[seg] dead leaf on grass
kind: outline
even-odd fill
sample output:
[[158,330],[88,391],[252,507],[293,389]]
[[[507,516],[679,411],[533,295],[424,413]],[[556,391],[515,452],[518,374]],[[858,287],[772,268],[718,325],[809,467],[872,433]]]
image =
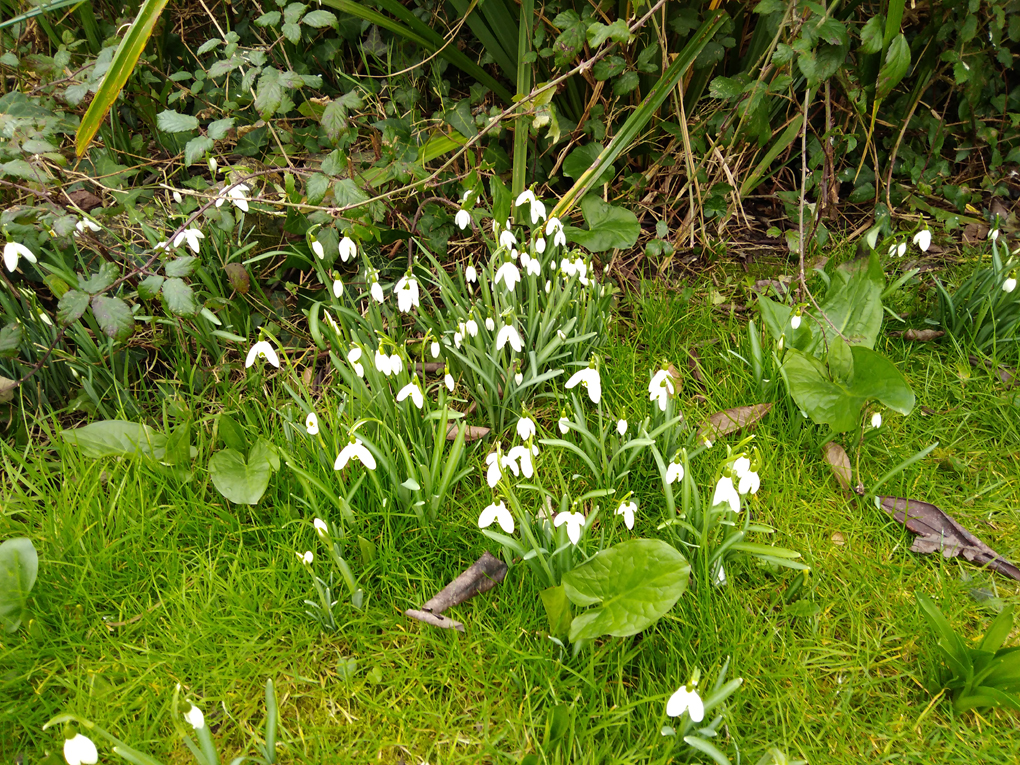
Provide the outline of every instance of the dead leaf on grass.
[[974,355],[969,355],[969,361],[972,366],[981,366],[989,371],[993,370],[1001,382],[1007,384],[1011,383],[1015,380],[1016,370],[1003,366],[996,366],[993,362],[987,359],[982,359]]
[[699,384],[703,386],[705,381],[701,371],[700,357],[695,348],[688,348],[687,351],[688,356],[687,365],[694,380]]
[[984,242],[989,231],[988,225],[981,223],[970,223],[965,226],[963,233],[963,242],[968,243],[980,243]]
[[840,546],[845,546],[845,539],[844,535],[840,532],[836,532],[831,535],[831,540],[835,545]]
[[937,506],[923,501],[889,496],[879,496],[882,510],[917,535],[910,550],[925,554],[939,552],[946,558],[960,556],[980,566],[986,567],[1020,582],[1020,569],[1002,557]]
[[730,434],[751,426],[763,418],[772,409],[773,403],[765,403],[733,408],[711,414],[706,423],[699,428],[697,436],[699,441],[707,437],[714,441],[722,436]]
[[822,448],[823,455],[833,472],[840,486],[846,491],[857,491],[862,494],[861,487],[852,490],[852,468],[847,454],[841,445],[830,440]]
[[[471,442],[485,437],[490,432],[490,428],[482,426],[469,426],[466,427],[465,442]],[[448,442],[456,440],[458,429],[458,424],[451,423],[448,428],[447,437]]]
[[903,332],[895,331],[888,333],[892,337],[901,337],[906,340],[916,342],[930,342],[944,336],[944,331],[929,329],[909,329]]

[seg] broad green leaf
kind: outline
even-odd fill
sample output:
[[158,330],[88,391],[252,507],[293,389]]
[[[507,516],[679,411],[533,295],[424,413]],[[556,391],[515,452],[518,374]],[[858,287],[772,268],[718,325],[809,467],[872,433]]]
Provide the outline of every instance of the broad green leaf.
[[852,386],[854,379],[854,363],[850,347],[845,341],[837,337],[830,344],[826,360],[830,377],[837,385]]
[[640,225],[635,214],[626,208],[609,204],[593,193],[582,200],[580,206],[589,229],[585,230],[570,226],[565,226],[565,232],[569,240],[579,244],[592,252],[601,252],[615,248],[624,249],[634,245],[640,234]]
[[18,356],[20,345],[24,336],[24,327],[19,321],[14,321],[9,323],[0,330],[0,357],[9,359]]
[[116,100],[137,62],[167,1],[168,0],[145,0],[140,7],[138,13],[117,49],[109,67],[76,133],[76,155],[81,157]]
[[123,341],[130,337],[134,330],[134,320],[130,308],[121,298],[97,295],[92,298],[91,304],[93,313],[101,328],[108,337],[118,341]]
[[148,301],[154,299],[158,294],[166,278],[160,275],[153,274],[142,280],[138,285],[137,291],[140,299]]
[[296,24],[301,18],[308,5],[296,2],[292,2],[285,7],[283,13],[283,18],[285,23]]
[[627,94],[636,89],[639,84],[640,78],[639,74],[635,70],[630,70],[614,80],[613,85],[613,92],[614,96],[622,96]]
[[570,628],[572,617],[570,603],[563,585],[543,589],[540,594],[547,617],[550,635],[557,637],[565,636]]
[[178,277],[180,278],[190,276],[193,271],[198,259],[192,255],[176,258],[165,265],[164,270],[167,277]]
[[861,30],[861,44],[860,49],[862,53],[869,54],[879,53],[882,49],[883,45],[883,34],[885,22],[885,17],[882,15],[877,15],[868,20],[868,21]]
[[297,23],[284,23],[281,28],[281,32],[286,39],[295,45],[300,43],[301,39],[301,26]]
[[166,436],[141,423],[117,420],[105,420],[74,429],[60,431],[61,438],[67,443],[79,447],[84,456],[95,459],[111,456],[126,457],[140,456],[157,460],[163,460],[167,440]]
[[989,627],[978,648],[984,651],[997,651],[1009,635],[1012,630],[1013,624],[1013,606],[1008,604],[996,618]]
[[317,29],[329,27],[338,27],[337,17],[331,12],[323,10],[314,10],[304,15],[301,20],[302,24]]
[[826,342],[838,337],[832,326],[854,346],[862,345],[868,348],[873,348],[881,328],[883,313],[881,296],[885,286],[885,277],[877,252],[873,252],[867,262],[857,261],[841,265],[832,276],[830,285],[820,306],[828,320],[810,321],[805,320],[801,326],[808,325],[812,340],[806,347],[795,343],[795,347],[817,354],[826,346]]
[[900,33],[892,41],[887,50],[883,64],[879,72],[876,88],[876,98],[883,99],[891,93],[908,72],[911,64],[911,53],[909,45],[904,35]]
[[452,128],[465,137],[471,138],[477,135],[478,130],[473,117],[470,104],[467,99],[462,99],[455,104],[454,108],[446,111],[443,118]]
[[605,25],[597,22],[588,26],[587,33],[587,37],[589,44],[592,48],[596,48],[600,46],[607,40],[612,40],[613,42],[628,43],[632,38],[628,25],[624,19],[618,19],[609,25]]
[[620,56],[609,56],[596,63],[591,72],[597,81],[604,81],[622,74],[626,67],[626,61]]
[[78,276],[79,288],[84,291],[93,294],[101,291],[111,286],[120,274],[120,269],[113,263],[108,261],[102,263],[94,274],[93,273],[87,281]]
[[199,136],[188,141],[184,150],[184,160],[185,166],[190,166],[202,158],[208,152],[213,150],[215,143],[213,139],[207,136]]
[[256,92],[255,107],[264,120],[268,120],[273,117],[280,106],[283,98],[283,91],[280,82],[281,72],[274,68],[265,68],[259,78]]
[[214,140],[221,140],[226,137],[229,131],[234,126],[235,118],[231,117],[218,120],[212,122],[207,126],[206,130],[208,137]]
[[162,288],[162,293],[167,309],[174,315],[185,317],[193,316],[197,312],[199,307],[195,300],[192,288],[181,279],[174,277],[166,280]]
[[0,543],[0,624],[7,633],[14,633],[20,625],[28,596],[36,581],[38,569],[38,555],[31,541],[24,537],[15,537]]
[[210,460],[209,468],[213,483],[223,496],[235,504],[256,505],[265,492],[274,469],[278,469],[279,462],[271,446],[261,438],[250,451],[247,461],[242,453],[230,448],[219,451]]
[[596,607],[575,617],[571,624],[569,638],[571,642],[606,635],[621,637],[635,634],[651,625],[672,608],[686,588],[691,568],[682,554],[661,540],[636,539],[624,542],[601,552],[563,576],[562,581],[567,596],[574,605]]
[[87,293],[77,290],[67,290],[58,303],[57,320],[62,326],[66,326],[78,320],[88,308],[90,297]]
[[281,12],[277,11],[270,11],[259,16],[254,22],[257,27],[264,28],[270,26],[276,26],[280,23],[282,16]]
[[570,10],[561,13],[555,17],[553,22],[556,28],[562,30],[560,35],[555,40],[552,47],[555,56],[554,63],[556,67],[564,67],[569,65],[583,49],[586,33],[585,24],[575,11]]
[[199,129],[199,121],[195,116],[181,114],[173,110],[165,110],[157,115],[157,127],[162,131],[169,133],[187,132]]
[[707,755],[719,765],[731,765],[730,760],[712,743],[696,735],[689,735],[684,737],[684,741],[693,748]]
[[[599,156],[603,150],[603,146],[597,143],[590,143],[573,149],[564,161],[562,166],[563,174],[572,179],[580,178],[590,167],[597,164]],[[593,182],[596,187],[612,182],[616,171],[612,164],[604,167],[602,175]]]
[[222,412],[217,419],[217,427],[219,436],[227,447],[240,452],[246,453],[249,449],[247,438],[243,430],[237,422],[232,417]]
[[307,178],[306,187],[307,202],[312,205],[316,205],[320,203],[329,189],[332,181],[329,177],[322,173],[314,173]]

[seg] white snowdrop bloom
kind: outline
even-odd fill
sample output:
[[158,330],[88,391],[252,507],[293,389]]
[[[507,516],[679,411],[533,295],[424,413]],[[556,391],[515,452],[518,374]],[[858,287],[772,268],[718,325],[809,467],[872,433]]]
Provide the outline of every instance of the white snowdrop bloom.
[[405,275],[398,281],[393,290],[397,297],[398,303],[398,308],[401,313],[407,313],[411,311],[412,307],[416,308],[419,307],[419,287],[418,282],[413,276],[409,277]]
[[1003,291],[1007,293],[1012,293],[1016,287],[1017,283],[1017,278],[1011,276],[1004,280],[1002,287]]
[[502,227],[500,223],[494,219],[493,219],[492,223],[493,235],[497,237],[499,234]]
[[733,512],[740,512],[740,506],[739,494],[733,484],[732,479],[728,476],[724,476],[719,479],[716,487],[711,504],[713,507],[720,504],[728,504],[730,508]]
[[92,232],[97,232],[101,230],[101,227],[88,218],[82,218],[76,222],[75,226],[76,232],[76,236],[88,230]]
[[487,471],[486,476],[487,482],[490,488],[494,487],[502,477],[502,456],[497,442],[496,450],[490,453],[486,457]]
[[229,201],[236,207],[247,214],[249,207],[247,199],[250,188],[244,183],[233,185],[221,192],[218,199],[216,200],[215,205],[218,209],[225,201]]
[[53,322],[45,311],[43,311],[38,314],[39,319],[45,324],[49,326],[53,326]]
[[882,424],[882,415],[877,412],[872,415],[870,422],[872,428],[880,428]]
[[462,344],[464,335],[462,331],[456,331],[454,334],[454,343],[456,348],[460,349]]
[[457,212],[455,219],[455,224],[462,230],[467,229],[471,224],[472,220],[471,215],[467,210],[462,209]]
[[898,245],[897,249],[897,253],[898,257],[902,257],[906,254],[907,250],[907,246],[906,242],[903,242]]
[[546,209],[544,203],[536,198],[533,197],[530,207],[531,221],[533,226],[538,224],[538,223],[546,218]]
[[526,441],[537,433],[537,428],[535,423],[530,417],[524,416],[519,419],[516,426],[516,431],[519,437],[522,441]]
[[[486,329],[490,332],[495,331],[495,323],[492,317],[487,317],[484,322]],[[477,328],[474,333],[477,334]]]
[[370,293],[373,299],[375,299],[377,303],[383,303],[385,299],[382,287],[378,281],[373,281],[370,289]]
[[749,470],[739,477],[738,489],[738,493],[742,495],[748,493],[755,494],[760,487],[760,478],[757,472]]
[[438,358],[441,350],[440,344],[436,341],[432,341],[430,348],[430,353],[433,359]]
[[451,392],[453,392],[455,385],[455,381],[452,375],[447,371],[444,378],[444,382],[447,388]]
[[343,294],[344,290],[344,286],[342,280],[338,278],[335,278],[332,284],[332,292],[336,298],[340,298]]
[[393,374],[397,374],[401,372],[403,368],[403,362],[402,358],[397,352],[389,356],[389,362],[392,375]]
[[574,271],[582,285],[588,286],[589,280],[587,275],[588,269],[587,263],[582,258],[576,258],[573,263]]
[[494,281],[497,285],[502,279],[509,291],[513,292],[517,284],[521,281],[520,271],[512,261],[508,261],[500,267],[495,276]]
[[704,706],[703,701],[695,689],[688,690],[687,686],[682,686],[668,699],[666,711],[669,717],[678,717],[686,711],[693,722],[701,722],[704,717]]
[[392,374],[392,370],[390,362],[390,356],[382,352],[381,349],[377,349],[375,353],[375,366],[378,372],[379,372],[386,376],[390,376]]
[[172,196],[174,200],[177,204],[183,204],[183,197],[179,191],[176,190],[172,192]]
[[[475,338],[478,334],[478,325],[476,321],[472,318],[467,321],[464,326],[465,332],[468,335]],[[488,327],[488,320],[486,324]]]
[[70,765],[95,765],[98,761],[98,752],[94,743],[87,737],[79,733],[72,738],[66,739],[63,747],[63,751],[66,762]]
[[535,242],[535,249],[538,254],[543,254],[546,248],[546,240],[540,236]]
[[519,463],[521,472],[524,477],[530,479],[534,474],[534,469],[532,456],[538,454],[538,448],[533,446],[530,450],[526,445],[519,445],[511,448],[507,456],[508,464],[513,468]]
[[913,238],[913,243],[917,245],[922,251],[927,251],[931,243],[932,238],[931,231],[927,229],[922,230],[917,232]]
[[525,269],[527,274],[530,276],[537,276],[541,274],[541,265],[538,259],[529,259],[529,261],[526,265]]
[[550,217],[546,225],[545,230],[546,237],[552,236],[554,246],[564,246],[567,244],[562,222],[557,217]]
[[528,189],[520,193],[515,202],[515,206],[521,206],[530,202],[534,202],[536,198],[532,190]]
[[214,178],[217,174],[218,168],[218,162],[214,157],[210,157],[207,162],[210,172]]
[[[364,377],[364,367],[359,361],[361,358],[363,353],[360,347],[355,346],[351,348],[346,357],[348,361],[351,365],[354,371],[359,378]],[[378,357],[376,361],[378,365]]]
[[667,467],[666,474],[666,482],[671,485],[683,479],[685,473],[682,463],[674,460],[672,460]]
[[569,260],[563,257],[560,262],[560,269],[564,274],[566,276],[572,276],[576,275],[576,269],[573,260]]
[[798,329],[801,324],[802,320],[802,316],[796,313],[791,316],[790,322],[792,329]]
[[989,234],[989,238],[994,242],[999,238],[1000,232],[998,229],[993,229]]
[[178,234],[173,241],[173,245],[175,248],[186,242],[192,251],[197,254],[199,253],[199,244],[200,240],[205,238],[203,233],[199,230],[194,228],[188,228]]
[[567,417],[563,416],[557,421],[558,428],[561,434],[564,435],[568,433],[570,428],[569,427],[570,421]]
[[551,281],[547,281],[544,290],[546,294],[549,294],[551,290],[552,285]]
[[349,260],[357,256],[357,245],[350,237],[345,235],[339,243],[338,247],[341,260],[346,263]]
[[314,557],[313,553],[309,550],[303,554],[299,553],[296,553],[298,558],[306,565],[310,565],[314,561]]
[[719,568],[716,575],[716,584],[721,586],[726,584],[727,578],[724,567],[720,562]]
[[514,532],[514,520],[503,501],[500,501],[497,505],[495,502],[484,508],[479,517],[478,522],[479,528],[487,528],[494,522],[498,522],[500,526],[506,533],[511,534]]
[[560,512],[555,516],[554,525],[557,528],[565,524],[567,525],[567,534],[569,539],[573,545],[577,545],[580,540],[583,528],[585,524],[585,517],[583,514],[574,512]]
[[625,435],[627,431],[628,427],[628,423],[626,419],[619,419],[617,425],[617,432],[621,437]]
[[329,534],[328,526],[324,520],[320,518],[314,518],[313,525],[320,538],[326,538]]
[[400,403],[410,396],[415,406],[419,409],[423,409],[423,394],[416,377],[397,393],[396,400]]
[[376,461],[374,457],[360,439],[355,439],[347,444],[340,452],[334,464],[334,470],[342,470],[352,458],[360,462],[370,470],[375,470],[376,466]]
[[656,401],[660,411],[665,411],[669,397],[675,394],[675,386],[674,381],[668,370],[659,368],[655,373],[650,381],[648,389],[650,401]]
[[196,731],[205,727],[204,715],[200,708],[193,704],[190,709],[186,714],[184,714],[185,719],[192,727]]
[[461,204],[465,203],[469,200],[471,196],[475,194],[475,189],[467,189],[463,194],[461,198]]
[[615,513],[617,515],[623,515],[625,524],[628,529],[633,529],[635,520],[635,514],[638,508],[637,502],[632,500],[628,502],[621,502]]
[[592,367],[588,367],[577,372],[568,380],[565,387],[570,390],[581,383],[587,390],[592,403],[599,404],[601,397],[601,381],[598,371]]
[[517,352],[521,352],[523,346],[519,333],[512,325],[504,324],[500,329],[497,335],[496,342],[496,347],[497,351],[502,350],[505,345],[509,343],[512,349]]
[[509,229],[502,231],[499,235],[499,245],[509,250],[516,246],[517,242],[516,238]]
[[317,416],[313,411],[306,416],[305,423],[306,432],[310,435],[317,435],[319,432],[319,428]]
[[524,379],[524,375],[523,374],[519,372],[515,374],[514,379],[516,385],[520,386]]
[[467,283],[477,283],[477,272],[475,267],[473,264],[469,264],[465,270],[465,279]]
[[528,252],[521,253],[521,264],[526,270],[528,265],[532,259]]
[[245,367],[250,368],[254,363],[257,358],[263,358],[276,368],[281,367],[277,353],[271,344],[267,341],[258,341],[250,349],[246,357]]

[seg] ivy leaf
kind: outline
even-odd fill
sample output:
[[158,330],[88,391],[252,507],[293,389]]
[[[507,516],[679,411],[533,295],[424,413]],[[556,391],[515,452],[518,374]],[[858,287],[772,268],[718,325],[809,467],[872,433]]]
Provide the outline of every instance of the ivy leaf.
[[24,329],[20,322],[15,321],[9,323],[0,330],[0,357],[9,359],[18,356],[20,344],[24,336]]
[[200,136],[191,140],[186,144],[184,154],[185,165],[190,166],[214,148],[214,140],[206,136]]
[[265,68],[259,78],[256,92],[255,107],[263,120],[268,120],[274,115],[281,105],[283,94],[280,80],[281,72],[274,68]]
[[71,290],[67,291],[59,300],[57,314],[57,322],[63,326],[69,325],[76,321],[83,315],[89,304],[90,297],[87,293],[77,290]]
[[181,114],[173,110],[165,110],[157,115],[157,127],[161,130],[168,133],[173,133],[193,131],[199,129],[199,121],[195,116]]
[[172,314],[184,317],[193,316],[198,310],[192,288],[180,278],[168,278],[163,285],[162,294],[167,308]]
[[130,337],[134,330],[134,323],[133,316],[129,307],[121,298],[97,295],[92,298],[91,304],[93,313],[103,332],[109,337],[117,341],[123,341]]

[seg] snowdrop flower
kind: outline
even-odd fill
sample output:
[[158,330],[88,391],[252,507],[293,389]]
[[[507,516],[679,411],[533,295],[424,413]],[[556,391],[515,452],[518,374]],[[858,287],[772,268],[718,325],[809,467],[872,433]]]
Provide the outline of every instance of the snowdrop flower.
[[521,352],[523,346],[519,333],[512,325],[504,324],[500,329],[497,335],[496,344],[497,351],[501,350],[508,342],[515,352]]
[[716,487],[711,504],[713,507],[720,504],[728,504],[730,508],[733,512],[740,512],[740,506],[739,494],[733,484],[732,479],[728,476],[724,476],[719,479]]
[[508,290],[513,292],[517,283],[521,281],[520,271],[512,261],[508,261],[500,267],[495,276],[494,281],[497,285],[502,280],[504,281]]
[[514,471],[516,476],[516,467],[519,462],[521,472],[525,478],[531,478],[534,474],[534,469],[532,456],[538,454],[538,448],[533,446],[529,449],[527,446],[519,445],[511,448],[507,455],[506,462]]
[[533,420],[530,417],[524,416],[518,420],[516,427],[517,434],[522,441],[526,441],[537,433],[537,429]]
[[617,432],[621,437],[625,435],[627,431],[628,427],[628,423],[626,419],[619,419],[617,425]]
[[377,303],[383,303],[385,299],[382,288],[378,281],[373,281],[373,282],[370,288],[370,293],[373,299],[375,299]]
[[537,276],[541,274],[541,263],[536,258],[529,258],[529,259],[525,266],[526,273],[530,276]]
[[320,538],[326,538],[329,534],[328,526],[324,520],[320,518],[314,518],[313,525]]
[[471,224],[472,220],[471,215],[467,210],[462,209],[457,212],[455,219],[455,224],[462,230],[467,229]]
[[535,249],[538,254],[543,254],[546,248],[546,242],[544,238],[540,237],[535,241]]
[[172,192],[172,197],[177,204],[183,204],[183,197],[179,191],[176,190]]
[[298,558],[306,565],[311,565],[314,560],[314,554],[310,551],[306,551],[304,554],[296,553]]
[[258,341],[250,349],[247,355],[245,363],[245,368],[250,368],[254,363],[257,358],[264,358],[274,367],[279,368],[280,364],[278,356],[275,350],[268,341]]
[[497,443],[495,450],[486,456],[487,471],[486,476],[487,482],[490,488],[495,487],[502,477],[502,463],[503,461],[499,443]]
[[388,376],[393,373],[390,362],[390,356],[382,352],[381,349],[377,349],[375,353],[375,366],[378,372],[382,373],[383,375]]
[[334,464],[334,470],[340,470],[344,468],[348,462],[352,458],[357,460],[370,470],[375,470],[376,466],[376,461],[374,457],[361,440],[355,438],[350,441],[340,452]]
[[882,417],[880,413],[876,412],[872,416],[870,421],[871,427],[876,429],[881,427],[882,423]]
[[515,374],[514,379],[516,385],[520,386],[524,379],[524,375],[519,372]]
[[685,685],[678,689],[668,700],[666,711],[669,717],[678,717],[686,711],[693,722],[701,722],[704,717],[704,703],[694,687],[690,689]]
[[760,485],[760,480],[757,472],[750,469],[750,460],[746,457],[741,457],[733,462],[733,469],[736,475],[739,479],[739,483],[737,488],[739,494],[756,493]]
[[342,280],[338,278],[335,278],[332,285],[332,290],[334,297],[339,298],[343,295],[344,287]]
[[[190,709],[184,716],[187,722],[197,731],[205,727],[205,723],[204,716],[200,708],[193,704]],[[310,551],[309,553],[306,553],[306,558],[311,555]],[[310,560],[306,560],[306,562],[311,562]]]
[[444,379],[444,383],[449,391],[453,392],[455,385],[455,381],[453,377],[450,373],[447,368]]
[[586,388],[592,403],[597,404],[601,401],[601,383],[598,371],[593,367],[588,367],[577,372],[569,378],[565,387],[569,390],[581,384]]
[[210,157],[207,162],[211,174],[214,178],[217,174],[218,168],[218,163],[215,157]]
[[16,242],[7,242],[4,247],[3,256],[4,263],[10,273],[17,269],[19,259],[23,257],[31,263],[37,263],[36,257],[28,247]]
[[633,529],[634,526],[635,516],[638,506],[636,501],[632,500],[628,502],[625,501],[620,504],[616,511],[615,515],[623,515],[625,524],[628,529]]
[[306,432],[310,435],[317,435],[319,432],[319,428],[317,416],[313,411],[306,416],[305,422]]
[[[460,349],[464,336],[462,331],[459,330],[454,333],[454,341],[456,349]],[[463,327],[463,325],[460,326]]]
[[931,243],[932,236],[930,230],[924,229],[917,232],[913,238],[913,243],[917,245],[922,251],[927,251]]
[[559,431],[563,435],[568,434],[570,427],[569,429],[570,420],[565,416],[561,416],[557,423]]
[[585,517],[583,514],[574,512],[561,512],[556,515],[553,525],[557,528],[565,524],[567,525],[567,535],[572,544],[576,546],[580,539],[583,528],[585,524]]
[[727,577],[725,571],[724,566],[720,563],[718,570],[716,574],[716,584],[720,586],[725,585],[727,581]]
[[513,534],[515,526],[513,517],[502,500],[497,505],[495,502],[484,508],[480,515],[478,521],[479,528],[487,528],[495,521],[499,523],[500,527],[508,534]]
[[441,348],[439,342],[433,341],[430,347],[430,352],[433,359],[438,358],[440,353]]
[[897,253],[898,257],[902,257],[906,254],[907,250],[907,245],[905,242],[901,242],[897,248]]
[[86,229],[92,232],[97,232],[101,230],[100,226],[96,224],[88,218],[83,218],[75,223],[76,232],[76,236],[85,232]]
[[477,273],[476,269],[473,264],[469,264],[465,270],[465,279],[467,283],[477,283]]
[[350,237],[345,235],[339,243],[338,247],[341,260],[345,263],[352,258],[356,257],[357,253],[357,245]]
[[801,325],[802,319],[801,313],[797,312],[791,317],[790,322],[792,328],[796,330]]
[[315,236],[309,236],[309,240],[310,246],[313,252],[320,260],[324,258],[325,252],[322,244]]
[[403,313],[408,313],[413,307],[419,307],[419,286],[417,281],[413,276],[409,277],[405,275],[396,284],[393,291],[397,295],[398,305],[398,309]]
[[671,485],[676,482],[682,480],[684,476],[684,468],[681,462],[677,461],[676,457],[667,465],[666,476],[666,482]]
[[567,243],[562,223],[557,217],[552,217],[548,219],[545,229],[546,236],[552,236],[553,240],[553,245],[558,246],[565,246]]
[[993,229],[989,234],[989,238],[995,243],[999,237],[1000,233],[999,229]]
[[537,199],[533,198],[531,204],[530,208],[532,225],[537,225],[542,220],[546,219],[546,209],[544,203]]
[[401,356],[397,353],[393,353],[389,358],[390,369],[392,374],[397,374],[401,372],[403,368],[403,362]]
[[[490,332],[495,331],[495,325],[494,321],[491,317],[487,317],[484,322],[486,329]],[[477,334],[477,325],[472,322],[475,327],[475,334]]]
[[1017,283],[1017,280],[1014,275],[1011,274],[1008,278],[1004,280],[1002,287],[1003,291],[1007,293],[1012,293],[1016,287]]
[[547,280],[544,290],[546,294],[549,294],[551,290],[552,282]]
[[415,375],[411,381],[398,392],[396,399],[400,403],[410,396],[413,402],[418,409],[422,409],[424,400],[422,391]]
[[247,199],[247,195],[250,189],[246,184],[241,183],[231,186],[225,191],[221,193],[214,205],[218,208],[226,201],[231,201],[233,205],[246,214],[249,210]]
[[359,361],[363,353],[360,347],[355,346],[348,352],[346,358],[359,378],[364,377],[364,367]]
[[72,738],[66,739],[64,743],[63,751],[65,759],[69,765],[95,765],[98,760],[98,753],[95,744],[87,737],[79,733]]
[[204,234],[200,230],[193,228],[189,228],[179,233],[173,240],[173,245],[175,248],[180,246],[182,242],[186,242],[192,251],[197,254],[199,253],[199,241],[204,238]]
[[506,229],[499,234],[499,245],[509,250],[513,248],[517,244],[517,240],[509,229]]
[[465,324],[461,325],[461,332],[462,336],[467,336],[476,337],[478,333],[478,327],[477,322],[473,319],[469,319]]
[[668,370],[659,368],[655,373],[650,381],[648,389],[650,401],[656,401],[661,412],[665,411],[669,397],[675,394],[675,386],[673,378]]

